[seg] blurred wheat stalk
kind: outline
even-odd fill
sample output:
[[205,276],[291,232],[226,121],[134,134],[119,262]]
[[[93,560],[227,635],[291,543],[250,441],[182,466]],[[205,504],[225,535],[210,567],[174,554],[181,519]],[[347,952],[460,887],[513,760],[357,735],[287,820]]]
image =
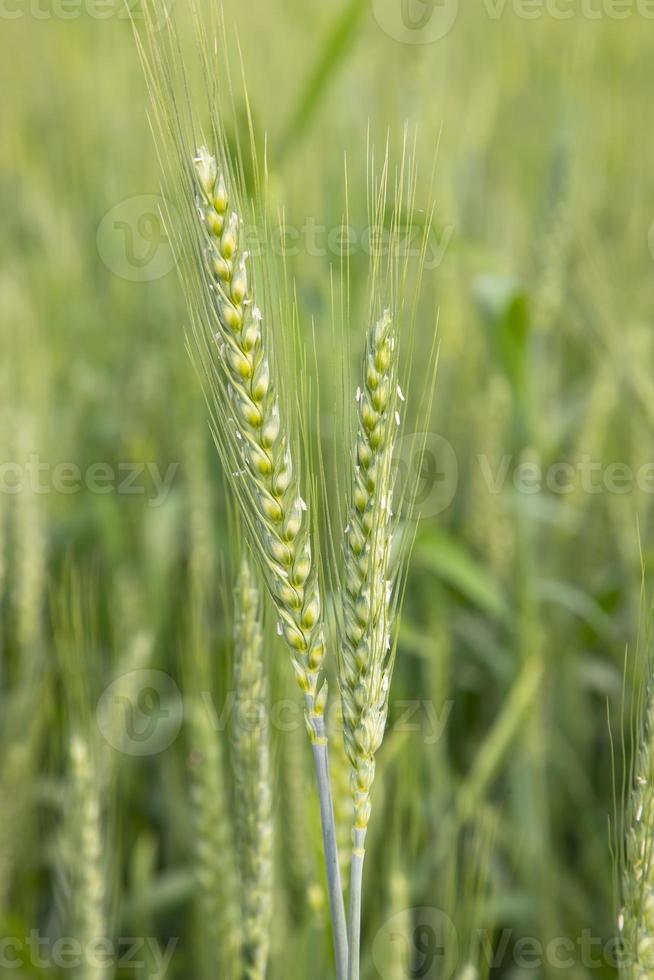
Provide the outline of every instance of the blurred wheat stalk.
[[646,664],[646,675],[640,691],[637,730],[637,749],[633,763],[631,795],[627,803],[628,824],[622,854],[622,906],[618,923],[622,946],[621,975],[628,980],[645,980],[653,975],[654,969],[654,706],[654,695],[652,663]]

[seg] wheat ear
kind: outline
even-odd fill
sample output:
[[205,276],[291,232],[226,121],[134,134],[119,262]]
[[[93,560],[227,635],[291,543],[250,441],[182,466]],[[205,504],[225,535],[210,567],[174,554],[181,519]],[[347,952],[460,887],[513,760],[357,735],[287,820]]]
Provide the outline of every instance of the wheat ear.
[[240,246],[240,219],[231,209],[224,177],[217,175],[216,160],[202,148],[195,160],[201,194],[200,209],[206,234],[208,262],[212,276],[219,330],[216,337],[222,367],[226,370],[234,417],[227,420],[240,446],[243,515],[259,544],[284,636],[292,652],[293,664],[307,703],[307,722],[312,739],[319,738],[324,729],[325,685],[319,690],[319,679],[325,651],[318,581],[312,558],[306,504],[298,492],[288,435],[281,416],[280,403],[262,336],[262,314],[255,304],[248,280],[247,255]]
[[349,979],[358,980],[362,879],[366,835],[370,814],[370,795],[375,773],[375,756],[382,742],[386,722],[393,658],[391,624],[394,613],[393,585],[390,575],[394,521],[391,508],[393,492],[392,458],[398,419],[397,358],[392,320],[388,309],[368,332],[362,387],[357,391],[358,419],[355,468],[344,548],[343,640],[339,668],[345,747],[352,769],[351,787],[354,804],[354,819],[350,893],[349,950]]
[[269,956],[272,909],[273,847],[272,798],[267,695],[267,679],[263,653],[263,639],[261,599],[247,560],[242,560],[236,601],[234,631],[235,651],[235,683],[234,766],[236,793],[236,822],[241,871],[243,920],[244,969],[248,980],[264,980]]
[[623,949],[621,975],[629,980],[646,980],[654,973],[654,862],[653,858],[654,836],[654,693],[650,682],[645,703],[641,739],[635,762],[630,807],[630,825],[627,830],[624,855],[623,884],[623,908],[619,920]]
[[218,348],[218,363],[212,362],[212,383],[221,393],[221,410],[228,406],[232,416],[214,418],[216,442],[226,464],[240,467],[229,474],[254,548],[260,560],[280,619],[281,631],[291,651],[293,667],[305,700],[305,716],[316,766],[337,967],[342,977],[347,959],[347,937],[336,839],[324,713],[328,694],[326,681],[321,683],[321,670],[325,653],[324,633],[317,572],[312,557],[307,505],[299,493],[289,432],[282,416],[280,400],[262,330],[262,313],[256,304],[247,269],[248,255],[240,243],[241,222],[223,174],[219,174],[216,159],[203,147],[194,158],[198,189],[198,208],[204,234],[205,277],[212,294],[210,308],[216,329],[213,339]]

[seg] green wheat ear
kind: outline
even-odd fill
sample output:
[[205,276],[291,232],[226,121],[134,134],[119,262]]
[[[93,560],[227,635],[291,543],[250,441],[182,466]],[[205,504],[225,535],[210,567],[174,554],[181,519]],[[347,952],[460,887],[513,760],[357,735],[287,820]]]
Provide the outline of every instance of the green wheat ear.
[[393,661],[391,640],[393,583],[391,571],[391,549],[393,534],[392,504],[394,484],[392,464],[397,426],[397,370],[396,341],[389,310],[369,330],[363,373],[363,387],[358,389],[358,425],[356,441],[356,457],[344,549],[344,629],[339,676],[343,709],[344,744],[353,770],[352,791],[355,807],[355,830],[361,847],[370,816],[370,794],[375,773],[375,756],[382,742],[386,721]]
[[269,959],[273,877],[273,834],[271,768],[268,717],[268,687],[264,651],[261,598],[247,559],[242,559],[236,598],[234,634],[235,660],[234,768],[236,792],[236,822],[242,887],[244,969],[247,980],[264,980]]
[[216,439],[241,505],[241,510],[267,577],[280,621],[280,629],[291,651],[293,665],[307,704],[307,724],[313,742],[324,736],[323,717],[327,693],[325,684],[318,690],[325,649],[318,580],[312,556],[307,507],[299,491],[289,428],[286,424],[262,329],[263,314],[256,303],[248,267],[248,254],[241,245],[241,218],[224,175],[218,172],[216,159],[201,147],[195,159],[198,190],[198,208],[204,235],[204,258],[212,296],[215,354],[230,413],[216,420]]
[[258,559],[279,618],[279,630],[290,650],[293,667],[305,700],[305,721],[314,752],[339,977],[344,976],[347,953],[347,937],[335,832],[324,714],[329,690],[322,674],[325,649],[322,605],[316,564],[313,559],[307,506],[299,490],[297,462],[289,421],[284,413],[271,356],[272,338],[264,328],[264,314],[256,303],[256,290],[247,252],[242,245],[242,211],[228,174],[219,170],[217,159],[202,147],[194,159],[197,210],[195,236],[194,267],[190,273],[199,289],[200,316],[196,289],[189,290],[189,304],[194,317],[195,350],[211,401],[214,438],[253,549]]
[[640,742],[633,770],[633,783],[629,810],[630,822],[626,836],[623,875],[623,908],[619,917],[619,925],[623,946],[623,961],[620,974],[629,980],[646,980],[654,973],[654,865],[653,856],[654,834],[654,693],[650,680],[646,694]]
[[358,980],[362,877],[366,837],[371,809],[370,796],[375,775],[375,758],[384,738],[394,658],[391,632],[397,603],[391,551],[396,524],[392,508],[394,488],[393,453],[399,423],[396,338],[390,313],[387,309],[369,330],[362,374],[362,385],[357,392],[358,414],[354,471],[344,541],[344,568],[342,642],[339,670],[345,748],[352,768],[351,789],[354,806],[354,820],[350,891],[349,956],[349,979]]

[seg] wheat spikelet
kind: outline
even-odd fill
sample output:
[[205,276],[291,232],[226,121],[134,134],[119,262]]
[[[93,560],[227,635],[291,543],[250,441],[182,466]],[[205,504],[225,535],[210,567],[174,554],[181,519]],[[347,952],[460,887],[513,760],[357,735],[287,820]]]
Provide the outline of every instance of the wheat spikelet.
[[273,842],[271,768],[269,744],[267,689],[260,597],[246,558],[241,564],[235,614],[235,679],[236,693],[234,739],[234,767],[236,791],[236,821],[241,871],[243,919],[244,974],[251,980],[264,980],[269,956],[272,903]]
[[191,748],[190,767],[192,784],[191,793],[196,838],[195,849],[196,872],[199,886],[199,916],[202,933],[199,955],[203,978],[216,976],[216,964],[220,965],[220,976],[230,980],[237,980],[240,975],[241,934],[239,888],[234,856],[234,842],[230,814],[230,801],[226,790],[223,756],[219,740],[206,705],[198,698],[191,701],[186,714]]

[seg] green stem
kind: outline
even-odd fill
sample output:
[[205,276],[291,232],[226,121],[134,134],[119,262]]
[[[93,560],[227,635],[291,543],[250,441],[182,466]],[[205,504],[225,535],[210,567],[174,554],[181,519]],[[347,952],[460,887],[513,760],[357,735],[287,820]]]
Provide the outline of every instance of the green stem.
[[355,827],[353,833],[353,845],[351,868],[349,919],[349,954],[347,980],[359,980],[360,949],[361,907],[363,868],[365,856],[365,850],[366,828]]
[[328,746],[323,717],[314,718],[317,739],[312,744],[318,787],[325,859],[333,933],[337,980],[347,980],[348,958],[348,940],[337,843],[328,751]]

